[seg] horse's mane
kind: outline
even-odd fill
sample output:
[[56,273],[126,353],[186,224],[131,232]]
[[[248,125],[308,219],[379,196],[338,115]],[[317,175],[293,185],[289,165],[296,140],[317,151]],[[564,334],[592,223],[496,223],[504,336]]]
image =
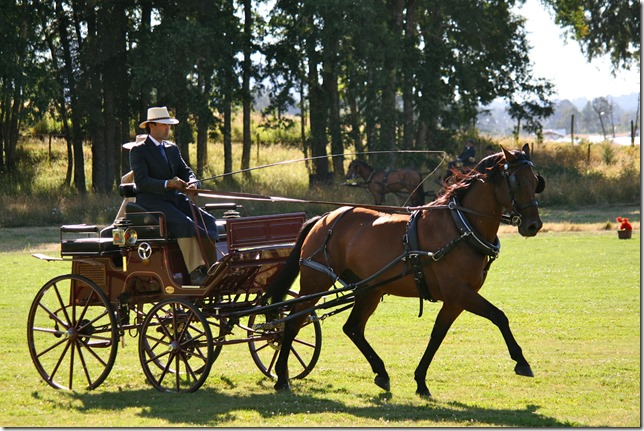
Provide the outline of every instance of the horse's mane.
[[445,187],[444,193],[435,200],[432,204],[437,205],[447,205],[454,196],[460,200],[466,192],[472,185],[476,181],[483,180],[491,176],[493,180],[498,171],[494,169],[505,156],[501,151],[500,153],[493,154],[484,158],[477,164],[475,168],[467,172],[456,171],[452,174],[456,181],[452,184]]

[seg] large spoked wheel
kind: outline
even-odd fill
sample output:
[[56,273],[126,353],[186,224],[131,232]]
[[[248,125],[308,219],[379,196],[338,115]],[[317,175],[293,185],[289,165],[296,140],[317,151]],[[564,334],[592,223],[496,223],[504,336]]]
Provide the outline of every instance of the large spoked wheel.
[[143,323],[139,337],[139,357],[144,372],[149,382],[157,389],[164,392],[194,392],[204,383],[207,378],[214,359],[213,340],[208,322],[201,311],[192,303],[184,299],[168,299],[160,302],[153,307],[147,315]]
[[28,319],[28,346],[33,363],[44,380],[55,389],[73,389],[75,384],[91,389],[98,387],[106,378],[112,369],[116,357],[118,345],[118,328],[114,310],[103,291],[93,282],[86,277],[71,274],[56,277],[45,284],[36,295],[30,309]]
[[[275,379],[274,367],[281,348],[284,323],[279,324],[276,328],[267,328],[263,326],[266,322],[266,317],[263,313],[249,316],[248,328],[254,328],[248,331],[250,352],[254,362],[263,374]],[[301,379],[307,376],[314,368],[318,360],[321,351],[322,339],[321,325],[314,312],[312,312],[300,329],[291,347],[289,365],[289,373],[293,378]],[[286,308],[282,308],[279,314],[280,319],[286,317],[290,311]],[[292,298],[298,297],[297,293],[290,291],[288,296]]]

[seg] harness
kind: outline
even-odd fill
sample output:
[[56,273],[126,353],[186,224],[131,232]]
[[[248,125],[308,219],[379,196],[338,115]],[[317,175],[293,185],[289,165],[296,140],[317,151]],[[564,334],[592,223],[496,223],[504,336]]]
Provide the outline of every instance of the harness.
[[[490,242],[478,234],[465,216],[465,212],[491,217],[463,207],[459,203],[457,197],[453,196],[448,205],[416,209],[411,214],[402,238],[403,246],[403,253],[375,273],[364,279],[353,283],[346,283],[328,264],[330,260],[327,249],[327,244],[337,223],[355,208],[349,208],[337,217],[329,228],[322,246],[309,257],[305,259],[300,259],[300,265],[305,266],[325,273],[331,277],[334,283],[339,282],[344,287],[336,289],[336,293],[351,291],[348,296],[336,298],[341,304],[351,303],[360,289],[373,288],[387,284],[411,274],[414,279],[419,295],[419,318],[423,312],[423,300],[435,302],[428,287],[423,271],[423,267],[430,263],[439,261],[458,244],[463,241],[479,253],[487,257],[487,262],[483,272],[485,278],[492,263],[497,259],[500,252],[500,242],[497,235],[494,242]],[[420,249],[418,237],[418,220],[422,210],[448,208],[460,235],[435,252],[424,251]],[[509,217],[501,217],[500,221],[517,226],[521,225],[521,218],[519,211],[530,206],[538,206],[538,202],[534,200],[519,206],[513,197],[517,187],[515,174],[521,168],[534,166],[530,161],[523,159],[503,166],[502,174],[507,182],[512,202],[512,211]],[[405,262],[402,273],[385,280],[381,280],[372,284],[378,277],[400,262]],[[311,260],[318,252],[323,252],[327,265]],[[342,309],[350,308],[351,304]]]

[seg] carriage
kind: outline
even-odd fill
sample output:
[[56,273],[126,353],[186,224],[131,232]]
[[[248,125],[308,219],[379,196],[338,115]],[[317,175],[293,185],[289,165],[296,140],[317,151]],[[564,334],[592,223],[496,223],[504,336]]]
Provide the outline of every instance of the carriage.
[[[365,325],[384,294],[420,298],[420,317],[424,300],[442,303],[426,349],[414,374],[419,396],[431,396],[425,381],[428,367],[454,320],[465,310],[488,319],[500,329],[518,375],[532,377],[532,370],[514,337],[505,314],[479,294],[491,265],[501,251],[497,233],[501,222],[514,225],[523,237],[534,237],[542,227],[535,195],[545,190],[545,180],[535,173],[528,144],[520,151],[506,151],[487,157],[436,200],[420,207],[392,208],[364,205],[345,206],[306,221],[304,213],[241,217],[238,204],[206,204],[206,210],[225,210],[218,222],[218,260],[213,263],[203,284],[196,286],[183,284],[188,275],[177,242],[167,235],[163,213],[148,212],[133,201],[132,187],[121,187],[125,203],[113,224],[105,228],[83,225],[61,226],[61,258],[34,255],[43,260],[72,261],[72,274],[58,276],[46,283],[35,296],[28,317],[28,342],[32,360],[43,379],[54,388],[70,388],[79,381],[91,390],[102,384],[113,367],[119,343],[127,334],[138,337],[138,354],[145,376],[156,389],[168,392],[193,392],[202,385],[224,344],[247,343],[253,360],[263,374],[276,378],[275,389],[290,390],[289,379],[306,377],[316,365],[321,349],[321,319],[351,309],[343,330],[370,363],[376,385],[388,391],[391,385],[384,364],[364,336]],[[299,274],[300,291],[289,290]],[[317,310],[332,309],[317,317]],[[249,195],[228,193],[243,199]],[[307,201],[281,198],[293,203]],[[205,197],[222,195],[203,193]]]
[[[149,382],[160,391],[189,392],[197,390],[207,378],[210,368],[225,344],[247,343],[253,360],[263,374],[271,377],[274,357],[279,350],[280,327],[267,325],[263,314],[254,313],[266,286],[278,272],[289,253],[305,217],[304,212],[272,215],[243,216],[243,207],[234,203],[206,203],[206,210],[225,213],[217,222],[219,236],[216,243],[218,259],[210,268],[206,280],[199,286],[183,284],[188,276],[177,241],[168,235],[163,214],[147,211],[135,202],[132,185],[120,185],[124,209],[111,226],[101,228],[91,225],[65,225],[60,228],[60,258],[34,254],[42,260],[71,262],[71,273],[58,276],[47,282],[36,294],[28,315],[28,345],[33,362],[43,379],[52,387],[72,389],[81,386],[91,389],[98,387],[108,376],[116,359],[119,343],[128,335],[138,337],[138,352],[142,368]],[[313,311],[293,350],[299,359],[296,377],[304,377],[314,368],[321,349],[321,329]],[[285,313],[283,306],[277,313]]]

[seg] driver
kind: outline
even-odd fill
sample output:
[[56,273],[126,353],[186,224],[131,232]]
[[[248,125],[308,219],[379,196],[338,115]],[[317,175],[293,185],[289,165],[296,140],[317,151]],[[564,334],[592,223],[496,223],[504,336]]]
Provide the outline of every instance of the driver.
[[464,166],[469,167],[476,165],[476,157],[475,159],[476,152],[473,140],[467,140],[465,146],[466,144],[464,151],[457,157],[455,161],[448,163],[447,170],[444,180],[450,178],[453,173],[453,168],[455,167],[460,168]]
[[149,211],[159,211],[164,213],[169,234],[176,238],[193,285],[201,285],[207,276],[207,267],[201,252],[193,219],[193,210],[197,217],[198,227],[202,235],[217,239],[216,218],[200,209],[184,194],[197,188],[199,183],[194,173],[181,156],[179,149],[174,143],[167,141],[171,125],[178,124],[178,120],[171,118],[166,107],[150,107],[147,112],[147,119],[138,126],[146,129],[148,136],[143,142],[133,146],[130,151],[130,165],[134,173],[134,180],[137,190],[137,202]]

